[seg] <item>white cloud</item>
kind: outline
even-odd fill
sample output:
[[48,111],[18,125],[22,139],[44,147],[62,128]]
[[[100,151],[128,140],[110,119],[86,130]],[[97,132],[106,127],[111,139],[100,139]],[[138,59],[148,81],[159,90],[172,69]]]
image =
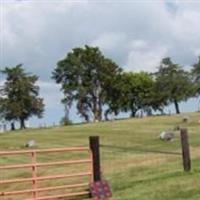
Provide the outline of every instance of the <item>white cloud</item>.
[[[42,80],[38,81],[37,80],[36,86],[37,84],[40,88],[39,92],[39,96],[43,98],[44,99],[44,103],[46,107],[46,109],[54,108],[62,106],[61,105],[61,100],[63,97],[62,93],[60,91],[60,85],[57,84],[53,82],[41,81]],[[0,83],[0,87],[4,85],[5,81],[6,80],[1,80]]]
[[80,1],[64,0],[56,1],[54,0],[28,1],[0,0],[1,12],[1,30],[0,34],[1,50],[0,67],[11,66],[15,66],[19,63],[24,63],[26,70],[40,76],[41,93],[50,107],[55,107],[60,103],[61,95],[60,89],[50,82],[51,73],[56,65],[57,61],[65,56],[68,51],[75,47],[82,46],[86,44],[97,45],[101,48],[104,54],[112,59],[127,70],[139,71],[143,70],[154,71],[163,57],[168,56],[172,57],[175,62],[185,66],[189,66],[195,62],[197,56],[200,52],[200,28],[199,24],[200,14],[200,1],[171,1],[109,1],[105,0],[97,1]]
[[167,56],[168,50],[168,48],[166,47],[157,47],[150,44],[142,40],[136,40],[131,42],[131,48],[132,48],[128,55],[127,62],[124,67],[127,71],[133,71],[137,72],[142,71],[155,72],[160,62],[163,57]]
[[3,86],[5,82],[5,80],[1,80],[0,82],[0,86]]
[[[195,50],[200,48],[200,37],[198,33],[200,32],[199,20],[200,16],[200,3],[186,3],[179,1],[167,3],[164,1],[147,3],[143,2],[123,2],[103,1],[99,2],[87,1],[49,1],[45,0],[37,1],[15,1],[13,0],[5,1],[1,6],[3,10],[1,21],[3,32],[1,32],[1,43],[3,46],[3,54],[0,65],[15,65],[22,62],[32,71],[39,74],[44,79],[49,79],[52,70],[55,66],[57,61],[67,53],[72,47],[81,46],[85,44],[89,44],[100,47],[107,55],[115,60],[123,67],[128,63],[137,63],[137,61],[133,62],[135,58],[133,51],[140,56],[142,45],[145,50],[141,57],[146,60],[152,60],[150,63],[154,63],[153,60],[157,60],[155,57],[159,57],[163,55],[167,45],[168,49],[168,55],[173,57],[183,64],[189,65],[189,61],[193,59],[196,54],[192,51],[186,51],[194,46]],[[146,50],[145,43],[152,44],[152,50]],[[157,56],[153,54],[154,49]],[[139,71],[143,65],[140,65]],[[134,51],[139,48],[140,50]]]
[[183,42],[188,44],[189,45],[196,44],[194,43],[200,40],[200,36],[198,33],[200,30],[199,24],[200,14],[200,8],[199,11],[191,10],[181,10],[179,11],[174,19],[173,24],[173,28],[175,35],[176,33],[176,37],[180,42],[180,40]]
[[131,45],[130,43],[131,48],[137,50],[137,49],[141,50],[146,48],[147,47],[147,43],[143,40],[135,40],[131,41]]
[[44,97],[44,101],[46,108],[46,109],[60,107],[61,105],[61,100],[63,97],[62,93],[60,91],[60,85],[56,84],[57,83],[42,81],[38,81],[37,84],[40,88],[40,95],[43,99]]
[[125,34],[119,33],[103,33],[103,34],[98,37],[98,38],[91,42],[92,47],[93,46],[97,46],[101,48],[99,49],[108,50],[112,50],[114,49],[125,42],[126,42],[126,38]]
[[196,48],[192,49],[195,55],[196,56],[198,56],[196,57],[200,56],[200,48]]

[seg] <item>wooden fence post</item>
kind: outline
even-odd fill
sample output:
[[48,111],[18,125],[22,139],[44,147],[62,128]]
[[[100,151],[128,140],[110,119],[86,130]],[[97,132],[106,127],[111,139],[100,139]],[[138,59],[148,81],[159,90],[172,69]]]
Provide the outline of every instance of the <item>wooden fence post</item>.
[[92,152],[93,166],[93,181],[96,182],[101,180],[101,175],[100,162],[100,158],[99,143],[99,137],[97,136],[92,136],[89,138],[90,148]]
[[188,133],[187,129],[181,129],[181,139],[182,151],[183,163],[184,171],[189,172],[191,169],[191,165],[190,152],[189,148]]

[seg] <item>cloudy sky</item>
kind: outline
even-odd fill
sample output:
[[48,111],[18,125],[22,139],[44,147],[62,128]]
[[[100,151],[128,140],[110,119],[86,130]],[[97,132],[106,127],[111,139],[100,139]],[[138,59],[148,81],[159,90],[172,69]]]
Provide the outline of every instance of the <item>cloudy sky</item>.
[[[63,108],[60,102],[62,95],[57,85],[51,79],[51,74],[58,60],[63,58],[72,48],[82,46],[86,44],[95,46],[99,46],[105,55],[111,58],[127,71],[139,71],[144,70],[152,72],[155,71],[161,59],[166,56],[170,56],[176,62],[188,69],[196,60],[198,55],[200,55],[200,1],[194,1],[174,0],[170,1],[158,0],[90,0],[72,0],[0,0],[0,43],[1,47],[0,62],[0,67],[14,66],[22,62],[27,70],[40,76],[39,84],[41,88],[41,95],[45,98],[46,110],[44,118],[39,121],[33,118],[32,123],[49,123],[58,122],[63,114]],[[193,100],[186,104],[181,105],[182,111],[193,111],[197,105],[197,101]],[[71,118],[77,122],[79,119],[74,108],[71,112]],[[4,80],[1,75],[0,84]]]

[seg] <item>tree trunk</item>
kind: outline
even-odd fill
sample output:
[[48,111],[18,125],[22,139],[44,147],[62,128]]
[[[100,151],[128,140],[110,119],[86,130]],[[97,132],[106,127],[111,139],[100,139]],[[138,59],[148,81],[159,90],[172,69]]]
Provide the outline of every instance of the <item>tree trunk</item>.
[[90,122],[89,116],[84,112],[81,113],[81,114],[85,120],[87,124],[88,123]]
[[149,108],[145,111],[147,112],[147,116],[152,116],[152,110],[153,109]]
[[25,129],[26,128],[24,119],[20,119],[20,129]]
[[95,110],[94,115],[93,121],[96,122],[97,122],[101,121],[100,116],[99,110]]
[[13,122],[11,122],[11,131],[14,131],[15,129],[15,123]]
[[176,99],[175,98],[174,102],[176,113],[176,114],[180,114],[179,104],[178,103]]
[[106,121],[109,121],[108,114],[109,116],[110,111],[109,107],[104,113],[104,117]]
[[102,104],[100,99],[99,98],[98,105],[98,120],[101,121],[102,121]]
[[93,114],[94,116],[93,121],[96,122],[102,121],[102,105],[100,101],[101,100],[97,101],[97,99],[95,96],[93,103]]
[[132,107],[131,110],[131,116],[132,118],[135,117],[137,110],[136,109]]
[[93,122],[97,122],[98,120],[98,114],[97,103],[97,99],[95,95],[93,98],[93,110],[92,108],[93,114]]

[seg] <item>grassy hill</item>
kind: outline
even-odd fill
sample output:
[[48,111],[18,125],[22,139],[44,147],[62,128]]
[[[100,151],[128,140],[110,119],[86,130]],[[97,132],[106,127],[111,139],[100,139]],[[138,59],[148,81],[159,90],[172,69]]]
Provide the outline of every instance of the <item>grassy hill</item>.
[[[13,133],[0,134],[0,150],[22,149],[27,140],[31,139],[35,140],[38,148],[52,148],[59,147],[82,146],[88,145],[88,137],[92,135],[99,135],[101,140],[101,151],[102,169],[104,178],[109,180],[113,193],[113,200],[186,200],[196,200],[200,199],[200,144],[200,113],[189,113],[190,118],[190,122],[186,124],[182,123],[182,115],[152,117],[141,119],[132,119],[98,123],[92,124],[77,125],[65,127],[60,127],[41,129],[32,129],[21,131],[17,131]],[[190,136],[191,151],[192,157],[192,171],[189,173],[184,173],[182,168],[181,151],[180,146],[179,131],[176,131],[176,138],[171,142],[164,142],[159,140],[159,135],[161,131],[171,129],[178,125],[188,128]],[[8,159],[0,158],[0,164],[5,164],[11,161]],[[16,157],[15,162],[25,162],[25,159]],[[41,157],[41,161],[53,159],[50,157]],[[5,178],[7,174],[0,172],[0,178]],[[40,173],[44,174],[48,172],[52,173],[51,168]],[[15,171],[7,176],[17,176]],[[55,172],[60,172],[60,169],[56,169]],[[22,186],[14,186],[17,188]]]

